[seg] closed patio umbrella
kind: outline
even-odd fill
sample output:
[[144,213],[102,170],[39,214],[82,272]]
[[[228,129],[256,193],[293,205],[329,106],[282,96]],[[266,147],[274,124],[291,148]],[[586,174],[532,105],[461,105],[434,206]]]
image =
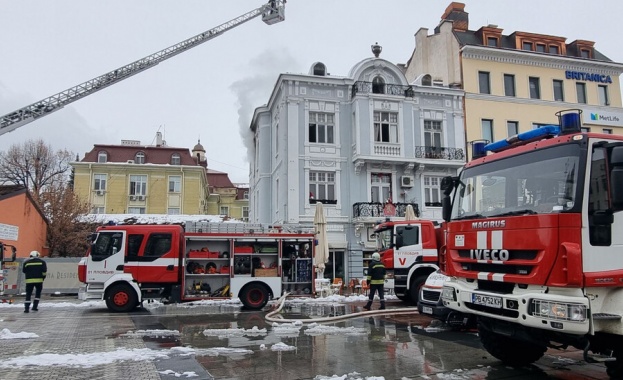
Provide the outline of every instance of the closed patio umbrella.
[[317,202],[314,219],[316,245],[314,259],[314,265],[318,274],[317,278],[323,278],[324,269],[329,257],[329,251],[327,235],[326,222],[323,205],[321,202]]

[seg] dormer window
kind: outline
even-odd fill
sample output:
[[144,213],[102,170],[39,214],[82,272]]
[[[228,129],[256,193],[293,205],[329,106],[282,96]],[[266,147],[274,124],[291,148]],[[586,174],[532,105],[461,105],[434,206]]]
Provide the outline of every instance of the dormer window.
[[173,153],[171,157],[171,165],[180,165],[181,163],[181,158],[179,154],[177,153]]
[[372,92],[378,94],[384,94],[385,92],[385,82],[382,77],[378,76],[373,79],[372,84]]
[[107,161],[107,152],[103,151],[100,151],[98,154],[98,158],[97,162],[100,163],[106,163]]
[[498,38],[496,37],[487,37],[487,46],[492,47],[497,47],[498,45]]
[[432,79],[431,75],[427,74],[422,77],[422,81],[421,82],[423,86],[431,86],[432,84]]
[[326,66],[322,63],[318,63],[314,65],[313,70],[313,75],[320,76],[326,76]]
[[590,50],[586,49],[581,49],[581,57],[584,58],[591,58]]
[[135,163],[138,164],[144,164],[145,162],[145,154],[142,152],[137,152],[135,156]]

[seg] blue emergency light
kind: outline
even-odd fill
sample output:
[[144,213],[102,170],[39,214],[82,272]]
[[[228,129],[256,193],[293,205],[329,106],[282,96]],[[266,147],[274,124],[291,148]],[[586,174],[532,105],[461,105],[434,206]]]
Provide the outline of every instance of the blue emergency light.
[[472,147],[472,159],[477,159],[485,156],[486,152],[485,147],[489,142],[488,140],[475,140],[470,142],[470,143]]
[[559,119],[560,129],[561,129],[560,134],[563,135],[581,132],[581,118],[582,110],[578,109],[570,109],[568,110],[563,110],[556,113],[556,115]]

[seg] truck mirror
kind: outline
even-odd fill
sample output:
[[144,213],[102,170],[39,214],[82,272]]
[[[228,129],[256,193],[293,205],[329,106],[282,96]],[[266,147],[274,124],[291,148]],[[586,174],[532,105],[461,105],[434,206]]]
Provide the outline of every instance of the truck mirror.
[[612,148],[610,156],[611,173],[610,184],[610,191],[612,199],[612,205],[616,211],[623,209],[623,146],[616,146]]
[[613,214],[611,210],[601,210],[593,213],[592,218],[592,224],[598,226],[608,226],[613,224],[614,220]]
[[449,195],[444,195],[442,198],[442,217],[444,221],[449,222],[451,217],[451,213],[452,209],[451,200]]
[[16,248],[13,246],[11,246],[12,255],[11,256],[11,260],[13,263],[16,259]]
[[454,184],[457,177],[447,176],[442,179],[440,186],[440,189],[443,191],[444,195],[448,195],[449,196],[454,188]]

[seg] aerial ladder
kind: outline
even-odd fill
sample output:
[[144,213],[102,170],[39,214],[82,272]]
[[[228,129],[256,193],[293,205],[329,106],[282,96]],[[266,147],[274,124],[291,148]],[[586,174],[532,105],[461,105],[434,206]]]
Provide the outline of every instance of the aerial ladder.
[[282,21],[286,18],[284,11],[286,0],[272,0],[258,8],[248,12],[216,27],[145,57],[53,95],[0,117],[0,135],[9,132],[58,110],[69,104],[153,67],[170,58],[215,38],[232,29],[259,16],[266,24],[271,25]]

